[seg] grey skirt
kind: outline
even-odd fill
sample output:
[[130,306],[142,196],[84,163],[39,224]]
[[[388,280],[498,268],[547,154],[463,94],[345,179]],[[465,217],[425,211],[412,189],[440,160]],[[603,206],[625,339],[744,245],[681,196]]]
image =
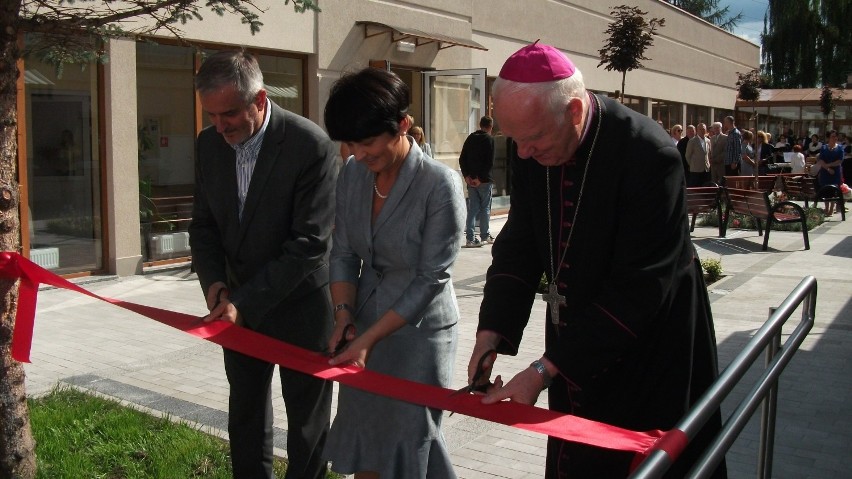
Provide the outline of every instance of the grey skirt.
[[[332,462],[332,471],[344,474],[366,471],[377,471],[382,479],[405,478],[456,478],[440,428],[443,411],[388,398],[341,385],[339,393],[337,411],[324,451],[325,457]],[[456,324],[443,329],[433,330],[406,325],[375,345],[367,361],[366,369],[418,382],[446,387],[450,386],[457,339]],[[360,319],[355,321],[359,334],[368,328],[370,323]],[[366,316],[375,321],[374,308],[372,313],[362,312],[361,317]]]

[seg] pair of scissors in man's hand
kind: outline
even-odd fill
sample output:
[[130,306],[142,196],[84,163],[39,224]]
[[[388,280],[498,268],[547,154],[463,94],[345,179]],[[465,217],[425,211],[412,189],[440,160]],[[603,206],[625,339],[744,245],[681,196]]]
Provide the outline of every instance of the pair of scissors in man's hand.
[[[489,369],[495,362],[497,355],[496,349],[489,349],[480,358],[477,364],[477,368],[471,380],[470,384],[457,390],[450,394],[450,397],[463,393],[468,394],[476,392],[486,393],[488,389],[494,384],[488,380],[479,384],[480,382],[486,374],[486,370],[485,366],[486,360],[490,359]],[[451,411],[450,416],[454,413]]]
[[354,336],[356,333],[356,329],[354,323],[349,323],[344,327],[342,335],[335,348],[329,355],[330,357],[334,357],[341,353],[348,345],[350,341],[348,338],[350,331]]

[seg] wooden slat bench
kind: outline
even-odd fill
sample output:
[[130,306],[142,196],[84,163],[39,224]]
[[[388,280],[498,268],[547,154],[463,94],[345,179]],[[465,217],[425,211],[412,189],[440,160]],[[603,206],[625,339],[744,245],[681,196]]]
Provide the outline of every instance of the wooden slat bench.
[[705,187],[691,187],[686,189],[687,193],[687,214],[692,216],[690,227],[690,232],[694,231],[697,215],[699,214],[715,212],[719,221],[719,237],[723,237],[722,210],[720,198],[721,194],[721,189],[717,186],[709,186]]
[[[763,191],[771,191],[776,187],[777,175],[765,175],[757,177],[749,176],[724,176],[721,185],[727,188],[754,190]],[[757,184],[755,188],[755,180]]]
[[[769,235],[773,224],[801,223],[805,250],[809,250],[809,243],[806,216],[802,207],[789,201],[780,202],[772,206],[769,199],[769,192],[732,188],[724,188],[727,202],[724,218],[729,220],[732,212],[750,216],[755,219],[759,234],[764,236],[762,251],[766,251],[768,247]],[[722,237],[726,235],[727,221],[722,221],[723,229]],[[762,224],[765,220],[766,224],[764,235]],[[794,213],[788,213],[791,208]]]
[[817,190],[816,179],[807,175],[799,175],[793,176],[783,175],[781,178],[784,184],[784,190],[789,199],[804,201],[805,208],[808,208],[809,202],[813,202],[816,208],[819,201],[827,201],[836,203],[836,208],[841,214],[842,221],[845,221],[845,202],[842,193],[838,187],[833,185],[827,185]]

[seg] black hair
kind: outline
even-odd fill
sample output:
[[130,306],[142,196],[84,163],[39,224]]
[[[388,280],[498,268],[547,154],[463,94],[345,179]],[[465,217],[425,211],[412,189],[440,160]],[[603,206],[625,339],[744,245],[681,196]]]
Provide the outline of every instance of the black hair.
[[410,99],[409,87],[396,75],[388,71],[368,67],[358,72],[344,75],[332,87],[324,112],[325,125],[330,137],[336,141],[359,141],[386,133],[397,136],[400,127],[399,122],[406,117]]

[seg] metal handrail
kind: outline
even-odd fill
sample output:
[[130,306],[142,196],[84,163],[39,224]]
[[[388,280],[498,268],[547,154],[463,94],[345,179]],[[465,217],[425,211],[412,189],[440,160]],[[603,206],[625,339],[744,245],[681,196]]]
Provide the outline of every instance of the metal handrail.
[[[727,420],[713,442],[690,471],[687,478],[708,478],[713,472],[764,398],[777,386],[777,380],[814,325],[817,291],[817,281],[812,275],[804,278],[776,310],[700,399],[687,413],[673,429],[683,432],[691,442],[704,425],[720,407],[722,402],[742,379],[765,348],[769,347],[767,367],[754,386]],[[644,478],[652,479],[662,477],[672,464],[669,454],[661,450],[654,450],[629,477],[633,479]],[[769,431],[774,434],[774,406],[770,400],[761,425],[761,437],[768,440],[762,441],[762,447],[770,449],[761,451],[759,470],[764,474],[771,474],[771,464],[766,464],[767,456],[771,462],[771,449],[773,444]],[[802,320],[776,354],[771,351],[777,348],[783,326],[800,304],[803,304]]]

